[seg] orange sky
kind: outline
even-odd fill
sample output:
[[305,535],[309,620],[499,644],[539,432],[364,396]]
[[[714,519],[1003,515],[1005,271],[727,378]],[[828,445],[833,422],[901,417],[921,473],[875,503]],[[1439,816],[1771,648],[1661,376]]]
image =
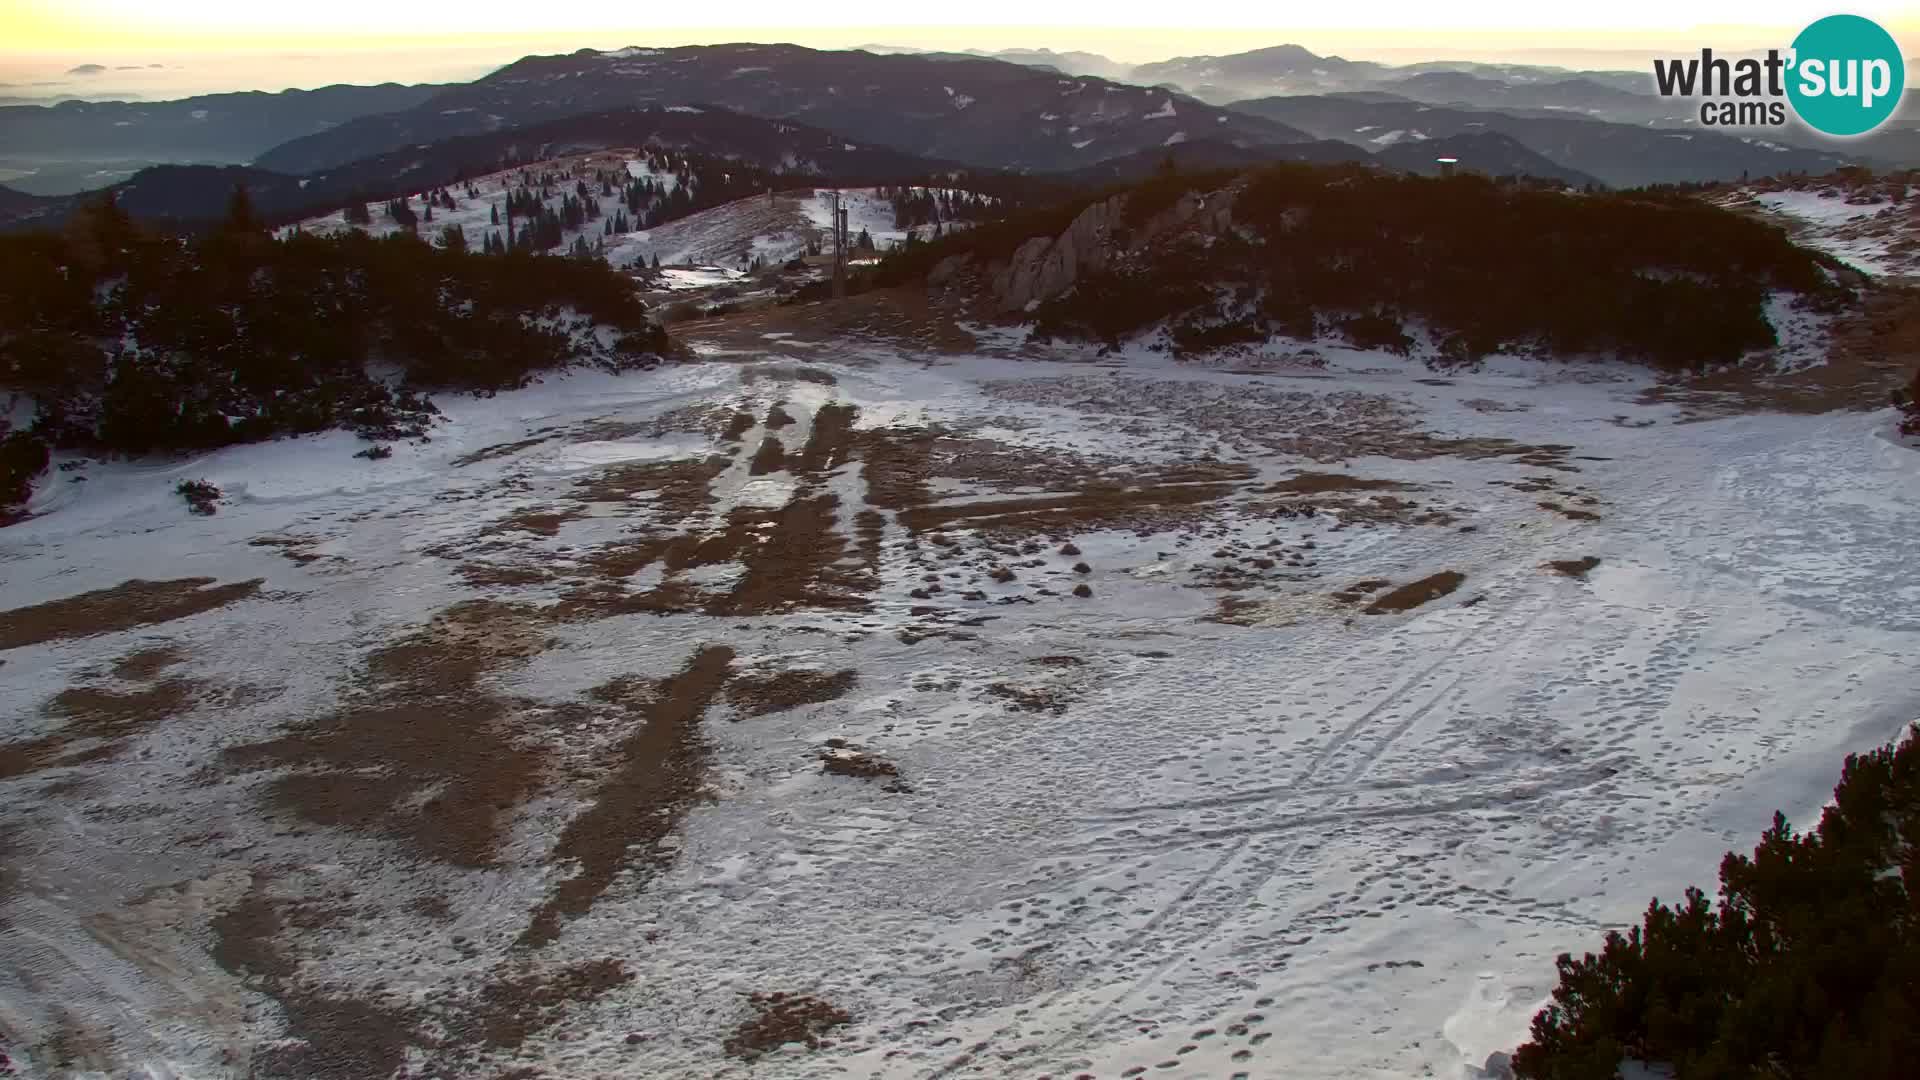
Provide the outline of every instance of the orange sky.
[[[841,0],[820,7],[744,0],[726,5],[648,3],[626,24],[608,5],[543,7],[516,0],[395,3],[391,0],[330,0],[321,4],[228,0],[0,0],[0,97],[121,90],[142,98],[223,89],[322,85],[327,82],[440,81],[471,78],[521,55],[581,48],[739,41],[788,41],[830,49],[872,43],[927,48],[1046,47],[1095,51],[1127,63],[1296,42],[1323,53],[1399,62],[1425,58],[1515,59],[1587,67],[1640,67],[1646,55],[1684,52],[1708,44],[1727,51],[1785,45],[1802,25],[1832,10],[1786,0],[1756,0],[1714,7],[1661,0],[1613,0],[1601,5],[1553,5],[1505,0],[1364,0],[1311,6],[1220,2],[1182,7],[1155,0],[1101,0],[1097,25],[1075,17],[1090,5],[1010,0],[969,0],[956,4],[906,5],[894,0]],[[1876,1],[1846,8],[1881,21],[1912,55],[1920,53],[1920,8]],[[73,77],[67,69],[82,64],[103,64],[109,71]],[[806,26],[791,25],[802,12],[817,20]],[[717,10],[730,22],[711,26]]]
[[[638,4],[629,20],[598,6],[544,7],[519,0],[478,0],[417,4],[377,0],[332,0],[318,4],[230,0],[6,0],[0,7],[0,52],[71,52],[91,49],[368,48],[418,42],[500,44],[503,37],[594,38],[620,43],[648,43],[642,39],[793,40],[797,20],[816,36],[869,42],[878,34],[912,34],[915,45],[999,47],[1042,37],[1136,61],[1195,51],[1239,51],[1247,32],[1287,31],[1302,36],[1392,46],[1419,45],[1442,36],[1495,34],[1541,45],[1597,44],[1606,48],[1685,37],[1719,23],[1791,32],[1832,9],[1795,0],[1746,0],[1736,5],[1675,4],[1670,0],[1609,0],[1604,4],[1554,5],[1508,0],[1352,0],[1348,3],[1303,5],[1218,0],[1202,5],[1172,6],[1161,0],[1100,0],[1097,23],[1082,17],[1092,6],[1022,0],[969,0],[960,4],[905,5],[893,0],[842,0],[820,6],[741,0],[725,5]],[[1920,12],[1911,4],[1868,0],[1845,8],[1879,20],[1901,38],[1920,28]]]

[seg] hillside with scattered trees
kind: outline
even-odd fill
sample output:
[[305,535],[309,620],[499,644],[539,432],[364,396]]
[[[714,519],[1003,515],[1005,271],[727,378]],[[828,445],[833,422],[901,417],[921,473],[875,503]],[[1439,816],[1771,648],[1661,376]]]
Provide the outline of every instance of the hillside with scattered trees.
[[615,370],[655,363],[668,349],[666,333],[651,321],[630,280],[596,261],[545,258],[517,250],[487,257],[404,233],[378,240],[358,231],[271,239],[241,190],[221,228],[197,237],[148,233],[109,202],[74,218],[63,232],[0,236],[0,387],[32,401],[34,420],[0,448],[6,492],[16,502],[22,479],[42,467],[47,446],[127,453],[194,450],[332,428],[349,428],[375,439],[423,434],[436,411],[424,392],[435,389],[488,391],[520,385],[539,372],[586,364]]
[[[1108,343],[1161,332],[1175,352],[1196,352],[1281,338],[1342,340],[1447,364],[1472,363],[1495,353],[1617,357],[1676,371],[1732,362],[1776,342],[1766,307],[1782,293],[1809,310],[1836,311],[1852,298],[1846,274],[1831,259],[1795,246],[1780,229],[1671,193],[1581,193],[1475,176],[1424,178],[1353,166],[1319,167],[1285,164],[1248,172],[1170,173],[1124,190],[1118,220],[1103,223],[1104,260],[1030,313],[1036,335]],[[904,253],[878,276],[883,281],[912,280],[947,259],[970,261],[989,276],[1033,237],[1057,237],[1112,195],[1103,191],[1041,212],[1021,214]],[[1169,228],[1163,216],[1183,207],[1185,227]]]
[[1920,789],[1920,726],[1901,744],[1848,758],[1832,800],[1812,833],[1798,834],[1778,813],[1751,856],[1728,854],[1721,865],[1718,902],[1692,888],[1678,905],[1652,902],[1641,925],[1608,935],[1600,953],[1559,957],[1559,985],[1512,1062],[1517,1075],[1528,1080],[1613,1080],[1623,1059],[1670,1066],[1678,1080],[1729,1080],[1754,1077],[1891,1078],[1911,1076],[1920,1052]]

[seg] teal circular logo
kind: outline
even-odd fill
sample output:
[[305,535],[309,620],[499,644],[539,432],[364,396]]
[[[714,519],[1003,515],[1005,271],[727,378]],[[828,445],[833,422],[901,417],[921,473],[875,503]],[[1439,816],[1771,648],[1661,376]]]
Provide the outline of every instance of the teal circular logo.
[[1900,104],[1905,87],[1904,62],[1897,41],[1877,23],[1863,17],[1843,14],[1825,17],[1810,24],[1794,40],[1787,94],[1798,117],[1817,131],[1834,136],[1852,136],[1869,132],[1888,119]]

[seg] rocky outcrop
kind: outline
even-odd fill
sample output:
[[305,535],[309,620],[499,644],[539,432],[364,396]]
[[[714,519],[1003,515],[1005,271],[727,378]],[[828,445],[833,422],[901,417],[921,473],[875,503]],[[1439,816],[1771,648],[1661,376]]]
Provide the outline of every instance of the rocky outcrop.
[[1019,245],[1008,262],[994,266],[991,279],[991,298],[999,313],[1024,312],[1069,290],[1082,275],[1103,269],[1119,257],[1143,250],[1180,232],[1218,235],[1232,228],[1230,192],[1217,191],[1208,193],[1188,192],[1140,228],[1128,230],[1122,220],[1127,195],[1119,195],[1088,205],[1058,237],[1034,237]]
[[1022,243],[1005,266],[997,267],[992,278],[992,292],[996,308],[1002,312],[1016,312],[1065,292],[1083,271],[1100,268],[1111,254],[1110,238],[1123,208],[1125,196],[1117,196],[1089,205],[1059,237],[1034,237]]

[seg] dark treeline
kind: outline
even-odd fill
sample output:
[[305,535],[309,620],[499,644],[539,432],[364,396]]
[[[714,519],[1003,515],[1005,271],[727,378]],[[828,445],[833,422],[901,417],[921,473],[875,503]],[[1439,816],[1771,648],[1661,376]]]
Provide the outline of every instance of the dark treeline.
[[[1780,229],[1668,192],[1581,194],[1477,177],[1421,178],[1350,166],[1288,165],[1246,173],[1170,174],[1127,189],[1121,233],[1137,228],[1186,193],[1234,187],[1233,231],[1193,245],[1171,244],[1121,260],[1036,311],[1036,333],[1111,343],[1165,324],[1177,349],[1202,349],[1282,335],[1305,339],[1332,333],[1360,346],[1410,352],[1422,330],[1442,363],[1470,363],[1497,352],[1616,356],[1678,371],[1731,361],[1776,341],[1764,310],[1771,290],[1790,291],[1816,307],[1833,310],[1851,297],[1826,258],[1794,246]],[[1028,237],[1058,235],[1104,191],[995,222],[899,253],[875,277],[883,283],[910,280],[951,255],[1004,260]]]
[[889,202],[893,210],[895,228],[904,230],[928,225],[941,226],[956,222],[976,222],[996,216],[1003,212],[1003,201],[976,192],[938,187],[907,187],[883,186],[877,190],[878,197]]
[[1850,758],[1814,832],[1797,835],[1779,814],[1750,857],[1728,853],[1720,866],[1718,903],[1692,888],[1679,905],[1651,904],[1640,926],[1607,935],[1601,953],[1558,959],[1559,984],[1512,1062],[1517,1075],[1528,1080],[1614,1080],[1623,1058],[1669,1066],[1680,1080],[1731,1080],[1760,1077],[1889,1079],[1913,1076],[1920,1054],[1920,775],[1919,726],[1900,744]]
[[[435,411],[419,391],[438,388],[488,390],[520,385],[536,372],[584,362],[619,367],[652,362],[669,344],[626,278],[601,264],[512,253],[487,259],[403,233],[379,240],[357,231],[326,237],[298,234],[274,241],[257,220],[243,192],[237,192],[226,224],[191,237],[144,232],[109,202],[74,216],[62,232],[0,236],[0,387],[31,397],[38,417],[27,433],[14,432],[0,458],[0,473],[15,475],[49,446],[133,453],[204,448],[343,426],[377,438],[419,433]],[[611,350],[570,334],[556,318],[567,311],[625,332]],[[369,372],[374,360],[392,373],[384,379]]]
[[[489,200],[489,220],[480,236],[464,235],[458,240],[487,255],[511,251],[550,252],[568,244],[567,254],[595,258],[612,237],[650,229],[729,202],[790,189],[796,177],[773,174],[723,158],[650,148],[635,158],[646,167],[642,176],[601,168],[524,169],[506,173],[499,187],[492,188],[495,179],[458,181],[455,186],[470,200]],[[991,191],[942,186],[936,176],[924,184],[871,184],[855,179],[836,181],[841,187],[874,187],[893,207],[897,227],[972,223],[995,218],[1011,208],[1058,198],[1062,189],[1053,181],[995,175],[966,178]],[[445,244],[452,240],[432,228],[434,208],[459,209],[446,188],[430,188],[385,200],[384,219]],[[375,219],[366,199],[355,197],[344,204],[347,224],[368,227]],[[597,234],[589,239],[566,237],[584,232]]]

